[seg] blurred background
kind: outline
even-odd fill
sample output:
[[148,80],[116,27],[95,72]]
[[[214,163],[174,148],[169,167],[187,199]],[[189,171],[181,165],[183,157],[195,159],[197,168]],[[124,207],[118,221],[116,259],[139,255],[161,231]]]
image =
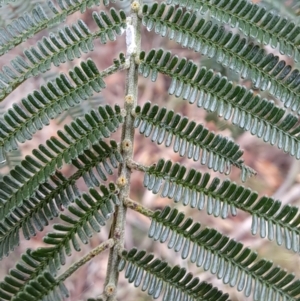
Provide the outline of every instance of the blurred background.
[[[215,132],[232,138],[243,148],[245,163],[257,171],[257,176],[249,179],[245,185],[257,191],[260,196],[267,195],[282,200],[284,204],[300,205],[300,163],[276,148],[264,143],[250,134],[217,117],[216,113],[208,113],[203,110],[196,110],[185,101],[171,96],[167,93],[170,82],[169,78],[160,75],[155,83],[140,77],[139,82],[139,105],[149,100],[187,116],[192,120],[196,120]],[[300,256],[281,248],[273,242],[250,235],[251,219],[246,213],[238,212],[238,216],[225,219],[215,218],[199,211],[195,212],[177,203],[177,208],[200,222],[203,226],[214,227],[230,237],[240,241],[245,245],[257,250],[260,258],[266,257],[300,277]],[[62,114],[57,120],[53,120],[49,126],[36,134],[30,143],[20,144],[20,149],[9,154],[6,164],[0,166],[0,176],[2,177],[35,148],[51,136],[56,136],[56,132],[73,119],[104,103],[123,105],[125,71],[106,78],[107,88],[93,98]],[[147,238],[147,231],[150,223],[148,219],[129,211],[127,215],[126,236],[126,249],[136,246],[140,249],[145,249],[168,261],[173,265],[179,264],[186,268],[201,279],[212,283],[231,295],[231,301],[244,301],[248,300],[234,289],[226,286],[209,273],[197,268],[163,245]],[[99,41],[95,41],[95,50],[79,59],[63,64],[58,68],[54,67],[47,73],[28,80],[0,103],[0,117],[15,102],[20,102],[22,98],[62,72],[66,73],[71,68],[89,57],[93,58],[100,71],[111,65],[121,51],[125,51],[125,35],[103,46]],[[85,300],[89,297],[95,297],[101,293],[106,270],[107,253],[103,253],[78,271],[66,282],[71,294],[69,301]],[[208,59],[169,40],[144,30],[141,49],[147,50],[161,47],[171,50],[173,54],[191,59],[198,64],[216,70],[233,81],[251,87],[250,81],[241,81],[235,72],[219,65],[212,59]],[[205,172],[206,168],[200,164],[174,154],[171,148],[156,145],[136,132],[135,143],[135,160],[145,165],[150,165],[163,157],[176,161]],[[132,177],[131,198],[154,210],[174,202],[152,194],[144,188],[140,172],[133,172]],[[43,245],[42,239],[45,233],[52,230],[51,225],[29,241],[23,240],[19,247],[7,258],[0,262],[0,282],[16,262],[27,248],[36,248]],[[37,3],[46,8],[46,0],[18,0],[12,4],[0,9],[0,27],[6,26],[10,20],[19,16],[25,11],[30,11]],[[261,1],[255,0],[254,2],[277,11],[282,15],[293,18],[295,23],[299,23],[300,1],[268,0]],[[121,273],[118,299],[123,301],[136,300],[146,301],[152,299],[127,282]],[[35,44],[49,31],[45,30],[35,36],[0,58],[1,68],[17,55],[21,55],[24,50]],[[73,254],[67,265],[71,264],[107,238],[109,233],[109,224],[90,240],[90,244],[83,246],[81,252]],[[91,16],[92,11],[109,10],[102,5],[83,14],[77,13],[67,18],[66,24],[72,24],[80,18],[92,29],[96,28]],[[229,179],[241,184],[239,170],[233,168]],[[68,176],[76,170],[73,165],[63,166],[63,174]],[[128,4],[119,1],[112,5],[128,11]],[[88,190],[82,180],[78,185],[82,191]],[[280,55],[277,50],[266,47],[266,51]],[[288,57],[280,56],[290,64],[295,64]],[[262,96],[272,100],[266,91]],[[59,28],[53,27],[50,31],[56,32]],[[120,132],[112,137],[118,139]]]

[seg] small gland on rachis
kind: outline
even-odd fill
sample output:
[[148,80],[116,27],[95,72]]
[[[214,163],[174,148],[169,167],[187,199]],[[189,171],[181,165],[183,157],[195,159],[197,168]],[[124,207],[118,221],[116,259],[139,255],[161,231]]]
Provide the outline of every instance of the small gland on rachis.
[[119,176],[119,177],[116,182],[116,185],[120,188],[124,187],[127,183],[126,177],[123,175]]
[[105,288],[105,292],[106,296],[110,297],[114,295],[116,292],[116,286],[112,283],[108,283]]
[[122,142],[122,150],[127,153],[131,151],[132,149],[132,142],[128,139],[124,139]]
[[133,104],[134,100],[134,99],[133,95],[129,94],[125,96],[125,100],[126,104],[130,105]]
[[140,5],[138,1],[133,1],[131,5],[131,7],[132,11],[137,12],[139,11]]

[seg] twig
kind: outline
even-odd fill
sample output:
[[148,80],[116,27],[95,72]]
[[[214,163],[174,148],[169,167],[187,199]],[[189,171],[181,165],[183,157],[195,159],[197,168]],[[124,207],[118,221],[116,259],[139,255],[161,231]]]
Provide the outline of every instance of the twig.
[[147,172],[147,171],[149,167],[143,165],[133,160],[129,159],[127,162],[127,167],[131,169],[137,170],[138,171]]
[[120,71],[125,70],[129,68],[129,66],[127,61],[125,61],[125,63],[118,65],[120,66],[112,65],[100,72],[100,77],[104,78],[107,77],[112,74],[116,72],[116,71]]
[[107,249],[109,249],[113,247],[115,243],[113,239],[108,239],[108,240],[102,243],[91,251],[85,256],[78,261],[76,262],[69,268],[59,277],[58,276],[57,282],[62,282],[72,275],[73,273],[83,265]]
[[141,41],[141,20],[138,18],[137,13],[142,4],[142,0],[131,1],[131,13],[129,18],[127,18],[126,40],[127,48],[127,56],[130,63],[129,68],[127,71],[125,91],[125,106],[126,114],[124,123],[122,128],[121,147],[121,151],[124,161],[120,166],[118,174],[119,176],[117,183],[120,189],[119,197],[121,202],[120,206],[117,207],[111,228],[110,237],[114,238],[116,242],[115,246],[110,251],[105,282],[104,285],[104,293],[106,300],[111,301],[115,299],[116,290],[119,276],[118,267],[120,259],[118,252],[120,249],[124,247],[124,237],[126,213],[126,208],[124,205],[124,200],[129,196],[131,172],[127,165],[127,161],[132,160],[133,154],[134,130],[134,119],[130,112],[137,106],[138,86],[138,63],[137,59],[140,53]]
[[143,206],[139,203],[136,202],[129,198],[126,198],[124,202],[124,204],[126,207],[131,209],[142,214],[143,215],[148,217],[152,217],[154,213],[153,211]]

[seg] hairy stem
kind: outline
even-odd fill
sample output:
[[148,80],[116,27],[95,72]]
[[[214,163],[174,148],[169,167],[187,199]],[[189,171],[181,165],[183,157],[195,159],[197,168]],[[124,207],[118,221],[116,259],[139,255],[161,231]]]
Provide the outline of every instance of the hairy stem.
[[110,237],[115,239],[116,243],[115,245],[110,251],[106,277],[104,285],[104,295],[107,301],[112,301],[115,299],[116,290],[119,276],[118,267],[120,259],[118,250],[124,248],[124,235],[125,227],[126,209],[124,202],[129,195],[130,191],[130,184],[131,170],[127,167],[127,162],[133,158],[134,127],[133,125],[134,119],[130,112],[137,106],[138,86],[138,67],[137,58],[139,57],[141,41],[141,21],[138,17],[137,13],[142,4],[142,0],[131,1],[131,12],[130,16],[127,20],[126,38],[127,50],[127,54],[130,64],[126,77],[125,96],[125,105],[126,115],[122,130],[121,145],[121,151],[124,161],[120,166],[119,170],[117,184],[120,189],[119,197],[121,204],[117,209],[114,215],[113,223],[111,227]]
[[131,169],[131,170],[135,170],[145,172],[150,168],[148,167],[143,165],[131,159],[130,158],[127,162],[127,167]]
[[85,256],[78,261],[76,262],[61,275],[57,280],[57,282],[62,282],[72,275],[75,271],[92,259],[107,249],[111,249],[114,245],[115,243],[113,239],[108,239],[108,240],[102,243],[91,251]]
[[139,203],[129,198],[126,198],[125,202],[124,200],[124,205],[128,208],[129,208],[139,213],[140,213],[145,216],[151,218],[153,216],[154,212],[151,210],[143,206]]

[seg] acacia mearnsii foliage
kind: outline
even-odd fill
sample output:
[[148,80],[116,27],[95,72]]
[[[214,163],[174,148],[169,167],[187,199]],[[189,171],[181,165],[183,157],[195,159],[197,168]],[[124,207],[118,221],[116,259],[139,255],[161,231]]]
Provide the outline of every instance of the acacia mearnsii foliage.
[[[296,160],[300,159],[300,128],[298,120],[300,112],[300,71],[295,67],[300,59],[300,28],[297,24],[298,1],[205,0],[128,1],[90,0],[50,0],[26,1],[0,0],[0,53],[2,65],[0,72],[0,169],[0,260],[4,262],[12,256],[23,240],[30,240],[43,230],[43,244],[38,248],[32,247],[23,252],[14,267],[6,271],[0,284],[0,301],[59,301],[70,297],[65,281],[83,265],[102,252],[107,252],[107,267],[101,294],[88,300],[117,300],[120,271],[129,282],[156,300],[236,301],[233,291],[237,291],[254,301],[300,301],[300,281],[296,276],[237,240],[201,223],[199,210],[217,219],[235,218],[239,211],[246,211],[252,219],[251,231],[298,256],[300,251],[300,216],[298,207],[285,204],[269,196],[262,196],[242,183],[257,172],[245,163],[242,149],[231,137],[210,131],[200,118],[191,118],[176,110],[175,99],[192,107],[198,117],[202,109],[243,132],[247,132]],[[143,228],[147,229],[151,247],[144,251],[139,237],[136,247],[130,248],[125,244],[126,213],[133,210],[142,217]],[[155,82],[163,79],[167,85],[165,106],[153,99],[142,102],[138,94],[141,80]],[[155,209],[155,205],[144,207],[141,198],[132,199],[130,191],[142,191],[130,180],[133,173],[142,174],[145,189],[170,201]],[[135,160],[134,145],[144,139],[167,148],[156,162],[146,148],[149,159],[144,162]],[[124,82],[119,84],[124,87],[123,96],[113,104],[101,96],[113,81],[106,79],[120,72],[124,73]],[[108,237],[72,264],[68,258],[83,249],[104,227]],[[109,62],[102,49],[120,40],[117,58]],[[13,93],[29,83],[34,83],[38,76],[44,83],[26,95]],[[48,135],[47,128],[55,118],[62,126],[54,135]],[[161,256],[150,240],[167,245],[167,256]],[[44,142],[36,147],[30,141],[43,130]],[[150,39],[158,35],[166,48],[158,48]],[[238,184],[230,179],[232,168],[241,175]],[[24,142],[31,151],[22,153]],[[106,62],[107,68],[101,69],[99,62]],[[68,71],[58,74],[56,66]],[[185,57],[178,50],[184,49]]]

